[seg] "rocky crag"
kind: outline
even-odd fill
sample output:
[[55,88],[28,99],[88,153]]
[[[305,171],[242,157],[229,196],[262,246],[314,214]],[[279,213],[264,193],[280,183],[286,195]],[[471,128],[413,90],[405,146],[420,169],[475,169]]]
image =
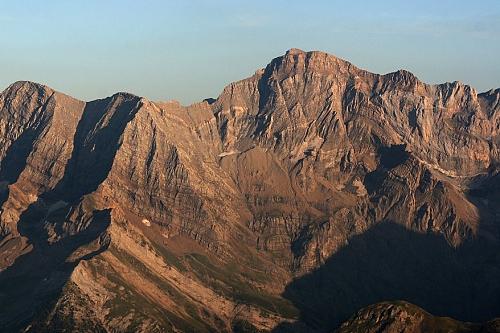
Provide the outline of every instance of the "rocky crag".
[[[16,82],[0,94],[0,325],[8,332],[78,331],[83,332],[332,332],[364,306],[388,300],[403,300],[419,305],[434,314],[469,322],[486,322],[500,314],[500,89],[482,93],[459,82],[429,86],[404,69],[384,75],[372,74],[330,54],[292,49],[247,79],[228,85],[218,97],[185,107],[176,102],[155,102],[123,92],[102,100],[83,102],[32,82]],[[341,332],[356,331],[356,325],[392,320],[385,332],[397,331],[408,315],[405,303],[383,303],[364,309],[339,328]],[[438,322],[421,310],[411,310],[415,324]]]

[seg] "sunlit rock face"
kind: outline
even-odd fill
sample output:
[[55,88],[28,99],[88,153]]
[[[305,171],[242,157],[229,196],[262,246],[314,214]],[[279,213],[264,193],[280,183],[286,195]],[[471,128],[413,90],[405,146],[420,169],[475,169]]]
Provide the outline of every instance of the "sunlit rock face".
[[[487,321],[500,314],[500,176],[500,89],[478,94],[475,89],[458,82],[428,86],[406,70],[382,75],[370,73],[334,56],[321,52],[304,52],[294,48],[248,78],[228,85],[216,100],[209,99],[187,107],[175,102],[154,102],[123,92],[101,100],[82,102],[38,84],[22,81],[9,86],[0,97],[0,323],[10,331],[169,332],[332,331],[362,307],[390,299],[411,301],[434,314],[469,321]],[[410,310],[377,305],[361,314],[362,318],[402,321]],[[343,333],[361,322],[354,318],[343,326]],[[411,314],[419,324],[424,315],[417,311]]]

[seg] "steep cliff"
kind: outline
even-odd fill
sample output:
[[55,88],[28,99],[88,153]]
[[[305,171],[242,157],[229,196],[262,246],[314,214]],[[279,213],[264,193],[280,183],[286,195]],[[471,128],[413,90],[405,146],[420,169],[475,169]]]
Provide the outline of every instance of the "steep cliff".
[[102,100],[82,102],[38,84],[18,81],[0,94],[0,322],[7,331],[26,330],[36,332],[66,330],[114,332],[215,331],[331,331],[362,307],[389,299],[403,299],[423,307],[437,315],[468,321],[486,321],[500,314],[500,182],[500,89],[478,94],[473,88],[458,82],[428,86],[406,70],[383,75],[373,74],[327,53],[291,50],[248,78],[228,85],[216,100],[208,100],[185,107],[175,102],[155,102],[123,92]]

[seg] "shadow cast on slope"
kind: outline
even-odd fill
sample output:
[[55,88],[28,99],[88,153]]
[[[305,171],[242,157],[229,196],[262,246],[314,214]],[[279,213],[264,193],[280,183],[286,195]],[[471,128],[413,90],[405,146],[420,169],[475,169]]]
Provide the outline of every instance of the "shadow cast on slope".
[[[140,98],[132,95],[118,94],[112,97],[87,103],[74,137],[74,148],[63,177],[53,192],[49,195],[63,196],[71,200],[78,200],[81,196],[95,191],[106,178],[110,171],[116,154],[121,144],[122,137],[125,127],[134,117],[139,108]],[[110,117],[106,120],[108,112],[112,112]],[[115,106],[116,110],[110,111]]]
[[[7,149],[5,157],[1,160],[0,167],[0,182],[5,182],[10,185],[16,182],[26,166],[29,155],[32,151],[36,140],[40,137],[47,124],[48,120],[52,115],[50,110],[49,112],[49,104],[52,100],[51,96],[46,103],[41,106],[41,110],[37,112],[35,117],[32,119],[33,123],[32,127],[26,129],[22,133]],[[8,186],[2,191],[0,193],[0,208],[8,198],[9,193]]]
[[[394,223],[386,222],[377,225],[363,234],[353,237],[346,246],[335,254],[320,268],[294,281],[287,286],[283,296],[292,301],[301,313],[301,320],[311,328],[321,332],[330,332],[361,308],[377,302],[391,300],[405,300],[422,307],[434,315],[447,316],[466,321],[486,321],[500,314],[500,246],[485,241],[469,242],[456,249],[452,248],[441,236],[416,233]],[[279,332],[302,332],[298,324],[282,324],[274,331]]]
[[[20,235],[27,238],[33,247],[32,251],[17,258],[13,265],[0,273],[0,328],[10,332],[18,331],[30,323],[33,319],[51,308],[60,295],[73,270],[80,261],[89,259],[105,250],[108,244],[106,239],[102,239],[111,221],[110,209],[98,210],[92,213],[91,220],[86,228],[75,235],[65,237],[53,244],[48,243],[49,236],[45,227],[46,218],[50,219],[62,212],[56,219],[56,228],[60,229],[69,209],[78,205],[83,196],[96,190],[99,185],[108,175],[117,152],[121,144],[122,135],[126,125],[135,116],[141,99],[133,95],[118,94],[109,98],[88,103],[78,124],[74,138],[72,155],[67,165],[62,178],[53,190],[43,193],[35,203],[31,204],[21,216],[17,226]],[[25,167],[30,150],[28,144],[25,154],[21,156],[25,160],[6,164],[4,173],[18,176]],[[100,247],[74,260],[68,261],[76,250],[98,239]],[[60,201],[66,202],[70,205],[49,214],[47,207]],[[22,137],[20,142],[14,144],[24,146],[26,141]],[[12,175],[9,179],[15,180]]]
[[0,274],[0,327],[7,332],[15,332],[20,330],[24,327],[38,314],[51,307],[58,298],[75,267],[80,261],[89,259],[105,250],[107,246],[105,239],[100,240],[100,247],[74,260],[68,261],[70,257],[78,248],[102,237],[104,232],[110,224],[110,210],[95,211],[92,217],[92,221],[87,229],[76,235],[67,237],[52,245],[49,245],[43,223],[43,212],[38,209],[36,202],[22,215],[17,227],[21,234],[29,239],[33,247],[32,251],[16,259],[15,263]]

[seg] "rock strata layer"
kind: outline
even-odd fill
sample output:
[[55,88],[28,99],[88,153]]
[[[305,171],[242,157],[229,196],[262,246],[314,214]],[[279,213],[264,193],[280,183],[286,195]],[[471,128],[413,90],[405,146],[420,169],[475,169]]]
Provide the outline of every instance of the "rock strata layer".
[[[247,79],[229,84],[218,97],[185,107],[175,102],[154,102],[125,92],[91,102],[80,101],[33,82],[16,82],[0,94],[0,325],[8,331],[155,332],[332,331],[359,309],[389,299],[410,301],[437,315],[484,323],[500,314],[500,89],[481,93],[459,82],[429,86],[404,69],[384,75],[370,73],[330,54],[292,49]],[[339,328],[348,333],[356,327],[386,327],[381,332],[399,332],[408,318],[417,327],[443,322],[405,303],[374,305]]]

